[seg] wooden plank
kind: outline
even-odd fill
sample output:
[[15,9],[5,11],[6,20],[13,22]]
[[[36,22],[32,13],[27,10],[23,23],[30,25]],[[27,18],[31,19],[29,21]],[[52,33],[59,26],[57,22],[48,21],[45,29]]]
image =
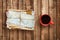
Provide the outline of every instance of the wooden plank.
[[18,30],[11,29],[9,32],[9,40],[18,40],[17,31]]
[[[43,25],[42,28],[41,40],[49,40],[48,29],[49,26],[44,27]],[[48,0],[42,0],[42,16],[44,14],[48,14]]]
[[6,15],[5,17],[6,7],[6,0],[3,0],[3,11],[2,16],[3,14],[3,21],[2,19],[3,23],[2,21],[3,25],[2,27],[3,29],[3,40],[7,40],[7,35],[6,37],[7,32],[6,34],[7,31],[5,25],[5,21]]
[[48,40],[48,27],[46,27],[44,28],[43,26],[41,36],[41,40]]
[[26,30],[21,31],[23,32],[23,40],[26,40]]
[[21,35],[23,35],[23,31],[21,30],[19,30],[19,40],[23,40],[23,36]]
[[31,31],[26,31],[26,40],[31,40]]
[[19,0],[19,8],[21,11],[23,6],[22,5],[22,0]]
[[12,7],[13,5],[13,9],[17,9],[17,0],[13,0],[12,3],[13,1],[12,5],[13,3]]
[[30,5],[30,0],[26,0],[26,7]]
[[30,0],[31,9],[34,10],[34,0]]
[[23,0],[23,10],[27,9],[26,8],[26,0]]
[[35,28],[34,33],[34,40],[38,40],[37,35],[37,31],[36,27],[37,29],[36,25],[37,15],[36,16],[37,12],[37,0],[34,0],[34,5],[35,17],[36,18],[35,21],[35,25],[34,30]]
[[7,10],[10,9],[11,9],[11,0],[7,0]]
[[31,40],[34,40],[34,31],[35,30],[31,31]]
[[57,16],[56,9],[57,11],[56,6],[56,2],[58,1],[54,0],[53,1],[53,16],[54,14],[53,18],[54,24],[54,29],[53,27],[54,31],[53,29],[54,33],[53,36],[54,34],[54,40],[56,40],[57,36],[56,34],[57,30],[56,32],[57,28],[56,30],[57,26],[57,18],[56,14]]
[[13,37],[15,38],[12,40],[17,40],[17,30],[13,30],[14,33]]
[[5,33],[6,35],[6,30],[4,28],[3,31],[3,40],[6,40],[7,35],[6,37]]
[[0,39],[2,40],[2,0],[0,0]]
[[10,40],[14,40],[14,31],[12,30],[10,30]]
[[[53,22],[54,19],[53,18],[53,0],[49,0],[49,14]],[[55,40],[53,38],[53,30],[54,32],[53,27],[55,26],[51,24],[50,27],[49,32],[50,30],[49,35],[50,33],[49,37],[50,35],[49,39],[51,40]],[[54,12],[54,14],[55,14],[55,13]],[[56,17],[55,16],[55,18],[56,18]]]
[[56,28],[57,30],[56,29],[57,33],[57,35],[56,33],[57,37],[57,38],[55,39],[60,40],[60,28],[59,30],[60,26],[60,0],[57,0],[57,9],[55,10],[57,10],[56,14],[57,18],[56,17],[57,23],[56,21],[57,25],[56,23],[57,27]]
[[42,0],[42,16],[44,14],[48,14],[48,0]]
[[26,40],[26,30],[19,30],[19,40]]
[[5,30],[7,31],[7,36],[6,34],[7,38],[6,40],[10,40],[10,36],[9,38],[10,34],[10,30],[9,29]]
[[6,27],[6,16],[7,4],[7,0],[3,0],[3,14],[2,12],[3,16],[3,28],[2,26],[3,30],[3,40],[9,40],[9,31]]
[[3,40],[9,40],[9,30],[7,29],[3,29]]
[[40,22],[40,16],[42,13],[42,8],[41,10],[42,6],[42,0],[38,0],[37,3],[37,17],[38,15],[37,19],[38,18],[36,22],[36,26],[37,24],[36,28],[37,40],[41,40],[42,39],[41,35],[42,37],[42,32],[41,28],[42,30],[39,20]]
[[3,0],[3,24],[5,24],[6,20],[6,13],[5,15],[6,11],[6,6],[7,8],[6,4],[6,0]]
[[40,8],[41,10],[41,5],[40,7],[41,3],[41,0],[34,0],[34,5],[35,17],[35,23],[34,34],[34,40],[40,40],[41,38],[41,34],[40,30],[41,32],[40,27],[41,27],[39,23],[39,19],[41,12]]
[[36,24],[37,18],[37,14],[36,16],[37,12],[37,0],[34,0],[34,5],[35,17],[36,18],[35,21],[35,25],[34,30],[35,28],[34,33],[34,40],[38,40],[37,33],[37,24],[36,26],[37,22]]
[[13,9],[17,9],[17,0],[8,0],[8,10],[9,8]]

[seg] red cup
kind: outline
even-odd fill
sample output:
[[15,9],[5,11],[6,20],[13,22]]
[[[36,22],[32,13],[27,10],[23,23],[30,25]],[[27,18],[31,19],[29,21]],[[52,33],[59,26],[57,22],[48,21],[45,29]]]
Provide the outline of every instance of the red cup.
[[40,24],[44,26],[48,26],[50,24],[54,24],[53,21],[52,21],[50,16],[46,14],[42,15],[40,17]]

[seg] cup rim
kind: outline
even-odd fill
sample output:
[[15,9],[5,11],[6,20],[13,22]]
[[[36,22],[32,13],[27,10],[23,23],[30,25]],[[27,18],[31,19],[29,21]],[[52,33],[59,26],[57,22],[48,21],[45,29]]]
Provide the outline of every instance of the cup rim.
[[[44,26],[48,26],[49,25],[51,21],[51,17],[47,14],[46,14],[42,15],[40,17],[40,24]],[[47,24],[42,23],[42,19],[41,21],[42,16],[44,16],[44,15],[48,15],[50,18],[50,22]]]

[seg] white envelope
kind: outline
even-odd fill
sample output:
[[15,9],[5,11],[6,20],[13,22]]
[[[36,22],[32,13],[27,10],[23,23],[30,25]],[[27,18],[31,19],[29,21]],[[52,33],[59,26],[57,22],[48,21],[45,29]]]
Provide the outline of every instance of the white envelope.
[[12,11],[8,11],[6,15],[7,15],[7,18],[6,23],[8,26],[14,24],[12,25],[16,25],[20,27],[20,28],[27,27],[33,28],[35,23],[34,16],[34,11],[32,11],[32,15],[26,14],[26,12],[18,12]]

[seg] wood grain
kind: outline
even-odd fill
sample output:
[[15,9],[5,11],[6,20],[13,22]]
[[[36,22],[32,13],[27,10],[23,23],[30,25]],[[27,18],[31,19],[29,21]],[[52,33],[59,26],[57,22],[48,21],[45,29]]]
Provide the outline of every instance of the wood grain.
[[23,35],[23,31],[21,30],[19,30],[19,40],[23,40],[23,36],[21,35]]
[[[54,19],[53,18],[53,7],[52,9],[53,5],[53,1],[51,0],[49,0],[49,14],[53,22]],[[51,23],[49,30],[49,35],[50,33],[49,37],[50,35],[49,39],[52,40],[53,40],[53,25]]]
[[14,39],[12,40],[17,40],[17,33],[18,35],[17,30],[13,30],[14,34],[13,35]]
[[60,28],[59,30],[60,26],[59,28],[60,24],[60,0],[57,0],[57,7],[56,5],[57,8],[56,13],[57,19],[56,17],[57,21],[57,25],[56,23],[57,27],[56,28],[57,30],[57,40],[60,40],[60,30],[59,32]]
[[[41,40],[49,40],[49,32],[48,28],[49,26],[44,27],[46,26],[42,26],[42,31]],[[40,15],[47,14],[48,14],[48,9],[49,3],[48,5],[48,0],[42,0],[42,14]]]
[[2,0],[0,0],[0,39],[2,40]]
[[26,31],[26,40],[31,40],[31,32],[30,31]]
[[[57,40],[60,40],[60,30],[59,29],[60,29],[59,25],[60,26],[60,22],[59,21],[60,21],[60,0],[57,0],[57,9],[56,9],[56,0],[34,0],[34,5],[32,4],[31,0],[14,0],[12,1],[12,5],[11,5],[11,0],[3,0],[3,9],[2,9],[2,1],[0,0],[0,40],[56,40],[57,39]],[[6,28],[6,11],[7,9],[11,9],[12,8],[12,9],[19,9],[19,10],[26,9],[26,5],[30,5],[33,6],[33,8],[35,12],[35,27],[34,27],[34,31],[31,30],[12,29],[10,30]],[[39,17],[40,17],[40,15],[42,15],[42,14],[47,14],[51,16],[52,20],[54,22],[54,25],[49,25],[49,26],[45,27],[39,24]],[[58,11],[56,12],[56,10]],[[2,25],[3,22],[3,25]],[[3,11],[3,13],[2,12]],[[4,17],[2,18],[2,17]],[[2,19],[4,19],[2,20]],[[48,3],[49,2],[49,3]],[[49,12],[48,12],[49,11]],[[2,16],[3,15],[3,16]],[[49,27],[49,28],[48,28]]]
[[19,0],[19,9],[22,10],[23,9],[22,6],[23,8],[22,1],[23,0]]
[[14,30],[10,30],[10,40],[14,40]]

